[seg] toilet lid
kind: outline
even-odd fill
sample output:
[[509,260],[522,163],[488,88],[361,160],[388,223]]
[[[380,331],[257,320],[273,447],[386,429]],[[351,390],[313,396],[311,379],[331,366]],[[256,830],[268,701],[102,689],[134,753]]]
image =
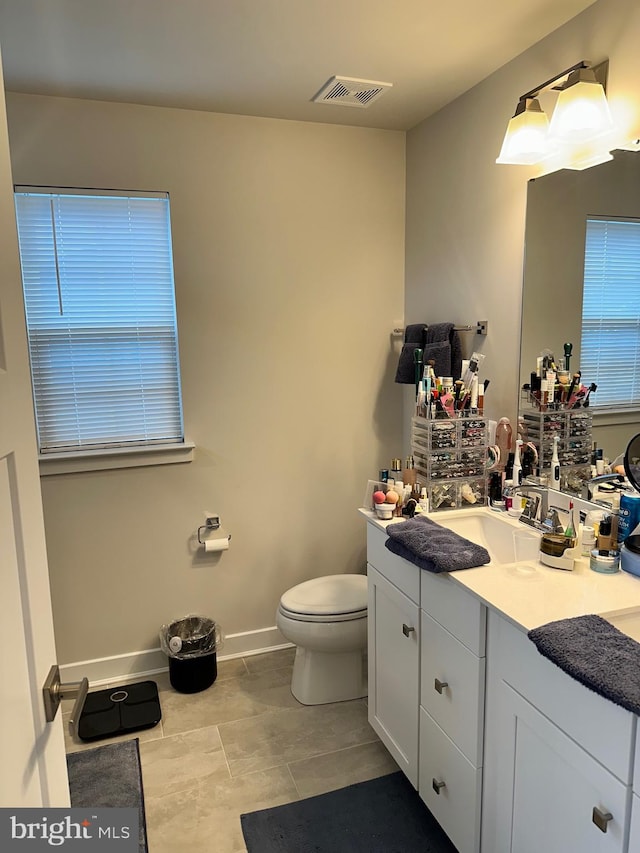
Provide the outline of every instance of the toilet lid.
[[281,600],[281,607],[289,612],[310,615],[327,615],[354,614],[367,610],[367,579],[365,575],[345,574],[320,577],[304,582],[293,587],[283,594]]

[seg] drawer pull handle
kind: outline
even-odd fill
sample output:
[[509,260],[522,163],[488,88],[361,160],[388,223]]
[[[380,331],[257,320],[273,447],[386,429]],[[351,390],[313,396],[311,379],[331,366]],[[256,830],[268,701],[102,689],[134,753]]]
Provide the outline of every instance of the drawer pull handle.
[[443,690],[444,689],[448,687],[448,682],[442,682],[437,678],[435,678],[434,685],[436,691],[440,694],[442,694]]
[[403,623],[403,628],[402,626],[403,633],[405,637],[409,637],[411,634],[415,632],[415,627],[411,627]]
[[434,778],[432,780],[432,785],[433,789],[437,795],[440,795],[440,790],[445,787],[446,787],[446,783],[443,781],[439,781]]
[[613,819],[612,813],[603,811],[594,806],[592,816],[592,821],[603,833],[607,832],[608,823]]

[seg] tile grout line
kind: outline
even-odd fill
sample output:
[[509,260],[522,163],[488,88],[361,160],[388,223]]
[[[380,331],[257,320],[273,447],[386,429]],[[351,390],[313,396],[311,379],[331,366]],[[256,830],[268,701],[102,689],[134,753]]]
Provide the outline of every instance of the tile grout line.
[[214,726],[217,730],[223,755],[228,772],[230,780],[234,778],[232,774],[229,762],[222,738],[219,730],[219,726]]
[[287,769],[289,775],[292,781],[293,785],[298,797],[298,800],[302,799],[302,796],[296,782],[291,769],[290,763],[286,763],[285,765]]

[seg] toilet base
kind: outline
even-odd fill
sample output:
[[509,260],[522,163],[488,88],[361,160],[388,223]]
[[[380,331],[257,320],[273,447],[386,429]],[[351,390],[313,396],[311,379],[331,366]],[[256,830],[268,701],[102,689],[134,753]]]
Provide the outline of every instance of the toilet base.
[[363,649],[353,651],[328,653],[306,649],[298,645],[294,662],[291,687],[292,694],[299,702],[305,705],[323,704],[367,697],[367,677]]

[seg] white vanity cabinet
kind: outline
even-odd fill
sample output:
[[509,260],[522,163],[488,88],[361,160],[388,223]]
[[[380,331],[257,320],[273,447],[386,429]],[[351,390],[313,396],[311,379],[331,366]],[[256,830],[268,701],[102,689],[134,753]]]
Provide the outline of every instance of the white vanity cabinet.
[[386,532],[367,524],[368,593],[368,710],[369,722],[413,785],[418,788],[418,733],[420,624],[419,615],[420,568],[390,553],[384,546]]
[[461,853],[477,853],[479,846],[483,739],[486,611],[481,602],[446,576],[430,574],[385,549],[386,533],[370,523],[367,527],[369,606],[368,621],[369,639],[369,722]]
[[577,683],[540,655],[524,633],[495,613],[489,614],[488,655],[482,850],[504,853],[584,853],[621,853],[640,850],[640,846],[627,846],[630,816],[632,751],[635,737],[635,716]]
[[421,579],[421,656],[419,793],[460,853],[475,853],[479,850],[482,782],[485,665],[486,609],[477,599],[458,586],[446,575],[434,575],[423,571]]

